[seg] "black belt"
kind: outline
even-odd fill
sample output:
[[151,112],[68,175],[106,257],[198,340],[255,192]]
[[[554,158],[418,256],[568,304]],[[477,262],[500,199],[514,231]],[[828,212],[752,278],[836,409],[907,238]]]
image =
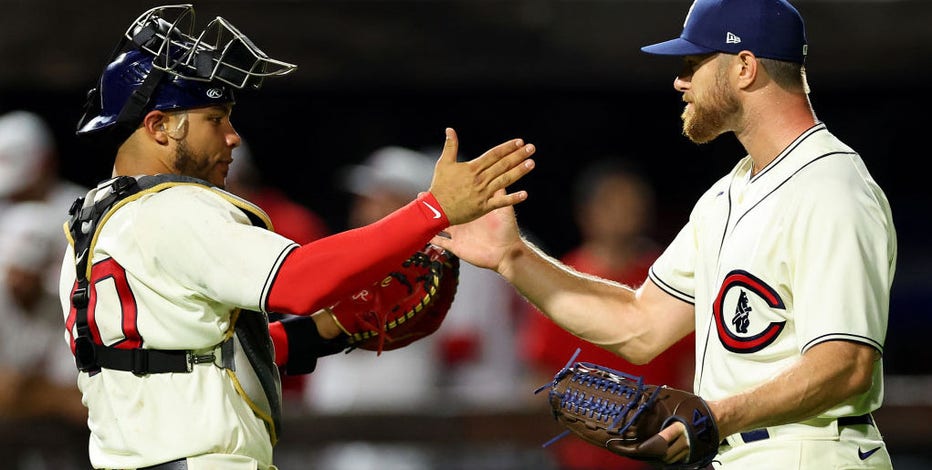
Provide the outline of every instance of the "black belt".
[[187,470],[188,468],[186,461],[187,461],[186,457],[176,460],[152,466],[138,468],[137,470]]
[[153,373],[184,372],[190,372],[192,358],[186,350],[178,350],[136,349],[121,349],[94,344],[95,349],[97,365],[104,368],[126,371],[130,371],[137,375],[145,375]]
[[[873,425],[873,419],[869,413],[863,415],[842,417],[837,420],[839,427],[858,425]],[[765,428],[740,433],[742,440],[745,444],[753,442],[767,439],[771,436],[766,428]],[[727,441],[723,440],[722,445],[727,445]]]

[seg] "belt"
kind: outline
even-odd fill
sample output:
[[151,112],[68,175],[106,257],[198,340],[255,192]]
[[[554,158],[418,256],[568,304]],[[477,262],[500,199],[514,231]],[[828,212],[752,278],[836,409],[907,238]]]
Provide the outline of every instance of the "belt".
[[[873,425],[874,423],[870,413],[862,415],[842,417],[837,419],[837,423],[839,427],[859,425]],[[770,432],[765,428],[749,431],[740,433],[741,439],[745,444],[770,438]],[[727,440],[723,440],[721,445],[728,445]]]
[[157,465],[138,468],[137,470],[188,470],[187,461],[186,457]]

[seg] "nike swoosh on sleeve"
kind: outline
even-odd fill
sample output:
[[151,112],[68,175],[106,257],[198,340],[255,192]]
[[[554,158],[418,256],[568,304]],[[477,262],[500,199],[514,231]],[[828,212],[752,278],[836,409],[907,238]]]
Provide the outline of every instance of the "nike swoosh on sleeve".
[[858,449],[858,455],[860,459],[861,460],[865,460],[871,456],[881,448],[882,447],[877,447],[868,451],[865,452],[861,451],[860,446]]
[[431,205],[425,201],[420,201],[434,214],[433,219],[437,219],[441,218],[441,213],[435,208]]

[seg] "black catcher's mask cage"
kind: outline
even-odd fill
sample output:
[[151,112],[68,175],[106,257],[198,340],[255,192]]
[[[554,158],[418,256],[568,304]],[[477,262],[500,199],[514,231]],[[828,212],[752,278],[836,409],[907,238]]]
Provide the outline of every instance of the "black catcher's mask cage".
[[[218,16],[199,32],[195,34],[195,12],[192,4],[180,4],[155,7],[145,12],[132,22],[108,59],[107,64],[112,63],[120,54],[133,49],[144,51],[152,55],[152,70],[123,107],[111,136],[117,142],[121,142],[133,132],[145,113],[153,92],[166,74],[197,82],[221,82],[237,89],[259,89],[266,77],[286,75],[296,69],[296,65],[270,58],[227,20]],[[78,129],[101,112],[103,106],[100,94],[102,82],[89,92],[84,114],[78,125]]]

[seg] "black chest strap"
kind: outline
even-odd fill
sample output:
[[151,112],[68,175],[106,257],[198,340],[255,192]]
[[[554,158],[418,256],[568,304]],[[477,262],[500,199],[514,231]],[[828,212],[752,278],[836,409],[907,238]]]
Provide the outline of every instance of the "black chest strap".
[[68,230],[72,240],[75,256],[76,278],[76,287],[71,297],[71,302],[76,311],[75,359],[77,368],[81,371],[93,374],[99,372],[101,366],[109,368],[112,362],[120,364],[137,362],[141,364],[150,362],[148,357],[121,359],[127,353],[132,354],[134,350],[119,350],[94,343],[87,317],[87,310],[90,298],[90,290],[87,272],[90,259],[90,249],[98,224],[106,213],[119,201],[141,190],[136,179],[131,177],[119,177],[114,179],[110,185],[99,188],[98,191],[108,191],[107,195],[92,203],[85,204],[85,198],[80,198],[75,201],[69,211]]
[[[211,186],[210,184],[198,179],[174,175],[159,175],[136,178],[125,176],[115,178],[109,185],[100,187],[94,203],[86,205],[84,197],[75,201],[69,211],[68,231],[73,241],[75,257],[77,287],[71,297],[71,302],[76,311],[75,359],[77,368],[81,371],[95,374],[103,368],[132,372],[137,375],[144,375],[153,373],[190,372],[194,364],[214,361],[214,355],[196,355],[189,350],[121,349],[95,343],[90,330],[87,311],[90,298],[90,282],[88,278],[88,266],[91,256],[90,249],[101,220],[118,202],[139,192],[165,182],[196,183]],[[104,197],[99,197],[99,191],[109,191]]]
[[102,345],[94,341],[88,321],[88,308],[91,292],[89,263],[94,251],[94,240],[111,212],[123,207],[120,201],[146,190],[156,191],[180,184],[195,184],[207,187],[220,195],[243,212],[254,226],[272,230],[272,225],[266,214],[256,206],[199,179],[175,175],[155,175],[136,178],[128,177],[117,177],[88,195],[90,202],[80,199],[74,203],[69,213],[68,231],[74,245],[77,285],[71,299],[76,315],[75,357],[78,369],[93,375],[105,368],[132,372],[139,376],[157,373],[185,373],[193,371],[196,364],[212,363],[232,371],[237,384],[237,391],[266,425],[273,446],[281,429],[281,387],[279,373],[274,361],[274,348],[269,333],[267,316],[260,312],[238,311],[233,319],[234,331],[227,339],[207,350],[166,350],[142,348],[124,349]]

